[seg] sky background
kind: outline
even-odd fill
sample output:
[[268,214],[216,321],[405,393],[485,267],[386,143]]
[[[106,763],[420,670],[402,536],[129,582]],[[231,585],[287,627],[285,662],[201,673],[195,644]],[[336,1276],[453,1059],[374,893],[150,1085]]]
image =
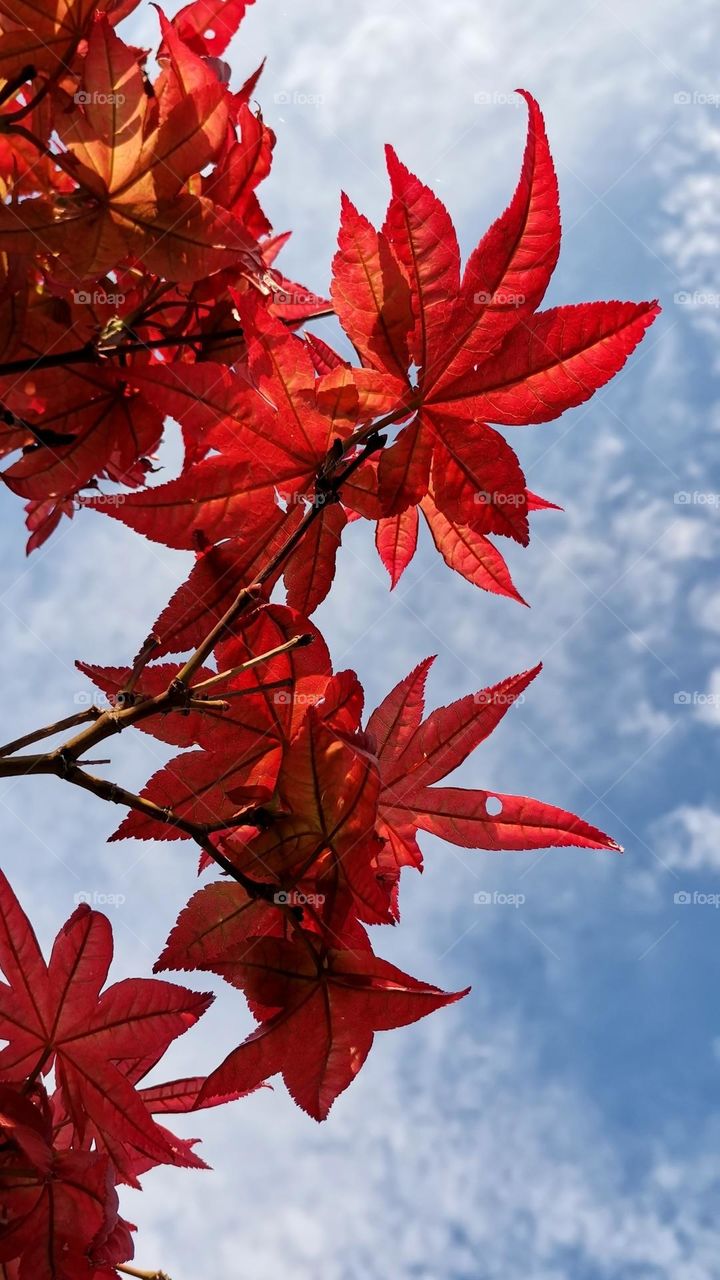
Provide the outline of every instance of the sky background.
[[[720,1252],[720,1026],[717,1013],[720,838],[717,786],[720,721],[719,439],[718,336],[720,332],[720,92],[717,0],[515,4],[504,0],[359,0],[351,6],[327,0],[257,0],[230,52],[237,85],[268,54],[258,96],[279,143],[262,200],[278,230],[295,229],[281,265],[319,292],[327,289],[342,188],[374,219],[388,199],[381,150],[386,141],[450,206],[466,254],[506,204],[517,180],[527,124],[517,84],[542,102],[560,183],[565,242],[548,303],[659,296],[665,310],[624,372],[587,405],[552,424],[510,432],[532,488],[566,509],[535,516],[530,549],[508,548],[513,577],[533,609],[486,595],[450,573],[427,544],[392,595],[365,524],[350,528],[332,597],[317,614],[338,668],[356,667],[371,705],[426,654],[439,654],[428,688],[433,706],[544,660],[542,677],[456,777],[461,784],[533,795],[578,812],[624,844],[625,856],[574,850],[498,855],[457,850],[425,836],[426,873],[404,875],[402,925],[373,939],[381,954],[415,975],[451,990],[473,983],[469,998],[410,1029],[379,1035],[364,1071],[320,1127],[293,1106],[282,1085],[187,1123],[215,1172],[156,1171],[122,1205],[138,1226],[137,1265],[162,1268],[179,1280],[603,1280],[714,1280]],[[189,565],[183,555],[154,546],[97,513],[83,512],[26,563],[20,502],[0,492],[4,553],[0,567],[3,739],[67,712],[89,695],[72,661],[126,662]],[[117,815],[91,797],[41,779],[5,781],[0,794],[3,863],[46,944],[73,908],[75,893],[123,898],[108,908],[116,933],[115,976],[147,973],[194,881],[194,860],[182,844],[104,844]],[[175,1074],[211,1069],[251,1027],[241,995],[226,988],[201,1025],[177,1044],[168,1065]],[[161,746],[139,735],[113,745],[113,777],[137,789],[159,764]],[[153,10],[147,5],[121,31],[139,44],[155,42]],[[475,904],[480,892],[524,895],[521,906]]]

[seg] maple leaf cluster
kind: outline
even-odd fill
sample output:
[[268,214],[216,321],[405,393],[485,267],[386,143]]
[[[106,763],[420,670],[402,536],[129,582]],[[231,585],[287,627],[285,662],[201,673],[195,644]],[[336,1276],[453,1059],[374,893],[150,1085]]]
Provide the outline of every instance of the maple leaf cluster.
[[[312,615],[331,589],[344,528],[359,518],[374,522],[377,548],[394,587],[416,552],[421,516],[445,564],[480,588],[522,601],[494,538],[528,544],[530,514],[554,505],[528,489],[519,458],[499,429],[548,422],[586,401],[619,371],[658,313],[655,302],[598,302],[540,310],[561,247],[558,187],[540,107],[527,92],[528,132],[519,183],[508,206],[462,266],[456,233],[444,204],[387,149],[390,203],[379,230],[344,196],[328,301],[286,279],[274,264],[287,236],[274,234],[256,192],[270,171],[274,138],[252,101],[261,68],[234,92],[223,54],[252,0],[193,0],[170,21],[159,11],[158,75],[151,79],[147,51],[125,43],[115,29],[138,0],[0,0],[0,453],[9,460],[1,478],[25,503],[32,550],[80,506],[102,512],[157,543],[196,554],[190,574],[161,613],[133,666],[78,665],[108,701],[61,724],[91,723],[56,750],[27,757],[15,752],[61,728],[52,725],[0,751],[0,774],[50,773],[130,810],[111,839],[190,840],[200,851],[199,873],[221,869],[182,909],[155,969],[212,972],[243,993],[256,1027],[209,1075],[158,1086],[143,1083],[171,1042],[202,1015],[210,998],[158,980],[130,980],[101,991],[112,955],[105,917],[81,906],[59,933],[48,965],[6,880],[0,882],[0,1034],[9,1042],[0,1055],[0,1274],[11,1280],[100,1280],[131,1255],[130,1228],[118,1215],[116,1188],[161,1163],[202,1167],[189,1142],[172,1136],[153,1116],[227,1102],[280,1075],[298,1106],[320,1121],[361,1069],[377,1032],[409,1024],[461,997],[409,976],[376,954],[368,928],[398,923],[402,872],[422,869],[419,831],[471,850],[507,851],[566,846],[617,850],[616,842],[577,816],[539,800],[445,783],[491,733],[541,669],[526,671],[425,714],[425,686],[432,659],[420,663],[364,721],[364,692],[355,671],[336,671]],[[86,772],[84,753],[129,725],[177,751],[137,795]],[[162,484],[152,479],[167,420],[183,437],[180,474]],[[343,331],[335,346],[303,326],[331,312]]]
[[[284,569],[288,603],[310,615],[326,596],[333,580],[342,533],[348,521],[362,517],[376,521],[376,544],[394,587],[416,551],[420,511],[445,562],[474,585],[522,601],[492,535],[529,542],[529,513],[555,505],[529,491],[516,453],[492,423],[507,427],[548,421],[587,400],[620,369],[659,310],[655,303],[598,302],[537,312],[558,258],[560,222],[556,179],[540,108],[528,93],[529,130],[520,181],[509,207],[486,233],[462,271],[456,233],[444,205],[387,150],[392,197],[380,232],[343,197],[338,251],[332,266],[332,306],[360,362],[353,364],[315,335],[298,336],[269,311],[259,291],[232,292],[248,345],[247,356],[232,367],[182,353],[179,360],[146,363],[135,379],[147,399],[182,424],[186,463],[179,478],[112,503],[100,496],[86,502],[154,540],[172,547],[214,552],[199,574],[253,580],[273,538],[299,524],[306,504],[323,505],[304,548]],[[332,447],[349,459],[378,431],[384,448],[330,496],[322,483]],[[197,597],[199,583],[191,578],[190,591]]]
[[[175,1136],[153,1117],[195,1110],[205,1080],[191,1078],[147,1086],[142,1083],[175,1038],[196,1024],[213,998],[157,979],[127,979],[103,989],[113,954],[111,926],[105,916],[81,904],[58,934],[46,964],[31,926],[4,875],[0,871],[0,967],[8,983],[0,986],[0,1015],[5,1046],[0,1052],[0,1273],[9,1280],[104,1280],[133,1255],[132,1226],[118,1215],[117,1185],[139,1186],[139,1176],[161,1163],[189,1168],[207,1168],[193,1149],[196,1142]],[[50,1075],[54,1076],[54,1089],[46,1087]]]
[[[457,237],[446,207],[387,148],[392,200],[379,232],[345,197],[331,285],[332,306],[358,358],[350,362],[315,335],[298,336],[297,327],[331,305],[282,277],[273,264],[286,236],[273,236],[256,191],[270,169],[274,136],[250,104],[257,73],[235,94],[220,56],[246,11],[243,3],[196,0],[169,22],[160,11],[160,74],[152,83],[145,68],[147,52],[124,44],[114,27],[134,6],[131,0],[61,0],[40,30],[24,0],[0,3],[0,72],[6,79],[0,118],[0,173],[8,192],[0,213],[4,326],[0,334],[0,396],[7,419],[0,440],[4,455],[21,454],[4,470],[4,483],[26,500],[33,548],[79,503],[92,505],[155,540],[212,557],[197,574],[215,583],[252,578],[269,542],[301,520],[306,503],[325,502],[303,549],[284,570],[289,604],[309,615],[329,591],[344,526],[359,515],[375,521],[377,547],[395,585],[417,546],[420,512],[446,564],[482,588],[522,600],[492,536],[528,543],[530,512],[553,505],[529,491],[516,454],[496,427],[545,422],[584,402],[618,371],[658,311],[655,303],[599,302],[538,312],[559,255],[560,223],[557,183],[541,112],[530,94],[527,144],[516,194],[462,267]],[[329,501],[321,484],[332,448],[351,456],[379,423],[397,436]],[[168,414],[181,424],[185,453],[182,474],[168,483],[144,488]],[[88,495],[104,479],[140,490]]]
[[[188,690],[193,707],[147,716],[138,728],[183,751],[151,778],[140,797],[155,808],[127,816],[111,839],[190,839],[193,831],[164,821],[169,811],[202,832],[209,845],[201,860],[201,870],[219,858],[230,879],[202,887],[180,915],[156,968],[212,971],[243,992],[260,1027],[211,1074],[200,1093],[201,1100],[252,1088],[280,1072],[296,1102],[316,1119],[324,1119],[337,1095],[351,1083],[368,1054],[375,1031],[401,1026],[459,998],[402,973],[375,954],[366,927],[399,921],[399,880],[403,868],[423,868],[416,832],[426,831],[461,847],[501,851],[564,845],[617,849],[615,842],[576,816],[534,799],[437,785],[486,739],[540,669],[525,672],[424,715],[424,688],[432,658],[422,663],[392,690],[363,726],[363,691],[353,671],[334,672],[326,645],[313,623],[285,605],[259,606],[214,653],[216,669],[201,669]],[[182,664],[148,664],[136,685],[135,696],[149,701],[177,678]],[[122,697],[131,669],[79,666],[112,701]]]
[[144,483],[162,436],[164,413],[141,393],[131,374],[181,347],[191,360],[222,359],[231,363],[246,349],[229,290],[255,289],[290,327],[327,306],[322,300],[284,278],[272,265],[287,236],[274,237],[255,190],[269,172],[275,138],[250,102],[257,74],[238,93],[229,90],[229,67],[220,58],[247,8],[236,0],[194,0],[169,22],[160,11],[159,76],[151,82],[145,66],[149,53],[126,44],[114,29],[139,0],[58,0],[43,12],[25,0],[0,3],[0,176],[6,200],[0,206],[0,401],[4,409],[0,454],[18,456],[3,473],[7,487],[26,500],[31,550],[42,543],[64,515],[73,515],[79,492],[103,479],[134,487]]

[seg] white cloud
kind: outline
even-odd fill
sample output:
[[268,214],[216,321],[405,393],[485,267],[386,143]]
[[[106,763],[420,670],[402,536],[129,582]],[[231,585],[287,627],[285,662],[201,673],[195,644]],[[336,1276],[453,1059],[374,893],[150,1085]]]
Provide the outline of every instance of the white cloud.
[[710,673],[705,691],[698,691],[695,696],[697,701],[696,712],[698,719],[711,726],[720,726],[720,667],[716,667]]
[[720,812],[708,805],[701,806],[681,805],[664,817],[656,826],[656,847],[658,854],[666,865],[693,873],[704,871],[720,872]]
[[[702,331],[715,339],[720,329],[720,287],[718,283],[718,262],[720,258],[720,213],[717,200],[717,174],[720,161],[720,91],[716,84],[710,95],[697,87],[691,90],[691,96],[700,98],[684,107],[680,128],[655,157],[656,169],[661,178],[664,192],[661,204],[664,220],[657,239],[658,251],[672,263],[676,276],[676,288],[673,296],[677,309]],[[703,99],[714,95],[714,106]]]
[[715,634],[720,633],[720,590],[715,590],[711,582],[704,582],[696,587],[690,596],[690,605],[694,618],[699,626]]
[[531,1037],[506,1023],[489,1030],[483,1026],[472,1039],[453,1024],[414,1034],[411,1058],[382,1036],[363,1096],[349,1094],[322,1131],[291,1115],[281,1099],[268,1096],[253,1114],[239,1102],[231,1118],[215,1124],[207,1156],[222,1159],[224,1172],[194,1177],[192,1194],[176,1171],[153,1175],[139,1204],[130,1199],[130,1212],[140,1219],[141,1266],[160,1265],[177,1275],[215,1274],[272,1280],[281,1273],[302,1280],[387,1280],[391,1276],[436,1280],[582,1280],[638,1274],[653,1280],[714,1280],[720,1236],[713,1209],[720,1166],[709,1153],[692,1166],[672,1155],[652,1159],[628,1184],[614,1144],[592,1104],[566,1080],[546,1081],[538,1071]]

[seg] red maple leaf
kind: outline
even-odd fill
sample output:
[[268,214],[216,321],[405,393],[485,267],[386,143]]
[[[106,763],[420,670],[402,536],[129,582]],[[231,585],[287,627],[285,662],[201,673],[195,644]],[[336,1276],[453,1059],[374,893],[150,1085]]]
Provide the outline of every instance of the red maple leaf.
[[[316,475],[336,434],[349,435],[350,425],[319,412],[315,399],[315,373],[307,347],[257,302],[245,299],[240,311],[255,337],[249,348],[247,376],[210,363],[157,366],[136,375],[138,385],[181,424],[191,463],[178,479],[129,498],[106,512],[123,523],[164,544],[194,550],[200,537],[203,545],[242,535],[243,546],[264,551],[268,539],[286,520],[277,496],[300,512],[303,499],[311,500]],[[102,500],[89,499],[88,506],[103,507]],[[203,457],[211,448],[217,451],[210,458]]]
[[520,850],[572,845],[600,849],[620,850],[615,841],[577,816],[540,801],[491,791],[433,786],[462,764],[469,754],[486,739],[541,668],[537,667],[437,709],[424,719],[424,686],[433,659],[426,659],[391,691],[369,719],[367,731],[377,750],[382,787],[379,798],[380,830],[388,841],[398,865],[421,865],[422,859],[415,839],[418,828],[462,847],[495,850]]
[[245,15],[246,10],[255,0],[193,0],[179,11],[172,20],[172,25],[186,45],[196,54],[217,57],[223,54],[228,44],[237,31]]
[[309,878],[320,883],[332,881],[334,893],[340,885],[348,894],[360,919],[374,924],[392,919],[388,890],[380,878],[378,860],[383,844],[375,833],[379,780],[376,762],[361,739],[341,733],[322,719],[320,711],[310,708],[295,738],[286,750],[278,781],[277,798],[268,808],[278,814],[266,829],[249,838],[239,833],[222,839],[222,846],[236,866],[259,881],[270,879],[283,891]]
[[[362,363],[354,368],[318,339],[302,342],[290,331],[314,304],[279,306],[284,280],[264,278],[266,296],[230,281],[206,329],[207,341],[231,313],[242,326],[244,344],[207,349],[194,361],[180,345],[174,360],[134,358],[122,384],[180,422],[187,452],[181,476],[116,503],[99,496],[85,501],[156,541],[204,553],[186,593],[198,601],[209,591],[217,606],[228,603],[229,582],[252,581],[269,545],[277,547],[297,529],[308,506],[321,505],[306,538],[282,566],[289,603],[309,615],[331,587],[343,527],[354,513],[378,520],[377,546],[394,586],[416,550],[419,506],[444,561],[472,583],[522,601],[492,535],[527,543],[533,501],[516,454],[496,427],[546,421],[583,402],[617,372],[658,312],[655,303],[597,303],[537,312],[559,256],[560,228],[557,184],[542,116],[535,100],[528,93],[529,128],[520,181],[510,204],[461,268],[456,234],[443,203],[388,151],[392,196],[383,228],[378,232],[344,197],[338,251],[333,264],[332,303]],[[273,138],[244,101],[233,104],[199,55],[203,41],[225,38],[211,26],[199,31],[209,6],[190,6],[175,24],[164,23],[162,91],[167,129],[192,102],[213,102],[180,130],[179,163],[190,163],[195,128],[216,168],[202,179],[202,197],[238,216],[259,235],[265,231],[253,191],[268,169]],[[398,423],[399,434],[341,490],[323,488],[327,458],[338,445],[351,459],[372,431]],[[41,503],[47,490],[44,460],[15,463],[22,495]],[[82,434],[74,428],[69,470],[84,480],[103,469],[95,447],[82,454]],[[122,54],[106,22],[103,37],[133,79],[132,51]],[[137,162],[129,139],[123,193],[133,192]],[[267,268],[284,238],[279,236],[261,249]],[[36,542],[57,518],[58,505],[44,513]],[[83,164],[106,162],[92,147]],[[230,27],[243,16],[240,5],[227,15]],[[25,201],[22,217],[31,217],[33,201]],[[164,264],[145,264],[168,275]]]
[[174,1039],[196,1023],[213,997],[155,980],[129,979],[114,984],[101,994],[112,957],[112,934],[107,918],[81,904],[57,935],[49,963],[45,963],[30,924],[4,876],[0,872],[0,965],[9,984],[0,988],[0,1014],[7,1044],[0,1052],[0,1080],[18,1082],[46,1074],[53,1066],[63,1103],[81,1142],[90,1127],[97,1145],[110,1151],[121,1175],[134,1182],[133,1163],[136,1157],[154,1163],[176,1163],[172,1148],[123,1070],[123,1064],[141,1059],[155,1063]]
[[300,942],[271,938],[253,939],[253,945],[206,966],[246,992],[250,1004],[265,1014],[259,1028],[210,1075],[199,1097],[211,1098],[230,1089],[251,1088],[279,1072],[296,1103],[317,1120],[325,1120],[336,1097],[350,1085],[368,1056],[376,1032],[408,1025],[431,1012],[462,997],[466,992],[447,993],[410,977],[369,951],[315,950],[307,934]]
[[0,1271],[11,1280],[94,1280],[114,1273],[114,1266],[131,1258],[133,1251],[130,1226],[118,1217],[118,1201],[109,1158],[100,1152],[66,1150],[58,1143],[47,1096],[42,1086],[34,1085],[31,1096],[24,1095],[18,1087],[2,1084],[0,1090],[0,1217],[3,1227],[0,1243]]
[[[421,503],[438,548],[448,563],[482,587],[519,598],[500,555],[487,541],[487,534],[501,534],[527,544],[530,503],[522,470],[512,449],[490,423],[507,426],[548,421],[589,398],[619,370],[659,310],[655,303],[593,303],[536,313],[559,256],[560,226],[557,185],[541,112],[535,100],[523,91],[531,114],[521,178],[512,201],[472,253],[462,273],[456,234],[443,203],[387,150],[392,196],[384,226],[379,232],[344,199],[338,253],[334,261],[332,297],[339,318],[365,365],[402,379],[414,412],[381,456],[378,474],[379,515],[399,518],[410,507]],[[416,518],[381,525],[377,542],[394,584],[415,550]]]

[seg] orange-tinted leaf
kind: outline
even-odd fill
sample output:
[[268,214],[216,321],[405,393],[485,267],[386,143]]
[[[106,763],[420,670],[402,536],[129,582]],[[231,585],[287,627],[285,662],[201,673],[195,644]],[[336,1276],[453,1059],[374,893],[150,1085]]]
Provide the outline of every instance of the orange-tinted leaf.
[[174,16],[173,25],[184,42],[197,54],[218,57],[222,54],[244,18],[246,10],[255,0],[193,0]]

